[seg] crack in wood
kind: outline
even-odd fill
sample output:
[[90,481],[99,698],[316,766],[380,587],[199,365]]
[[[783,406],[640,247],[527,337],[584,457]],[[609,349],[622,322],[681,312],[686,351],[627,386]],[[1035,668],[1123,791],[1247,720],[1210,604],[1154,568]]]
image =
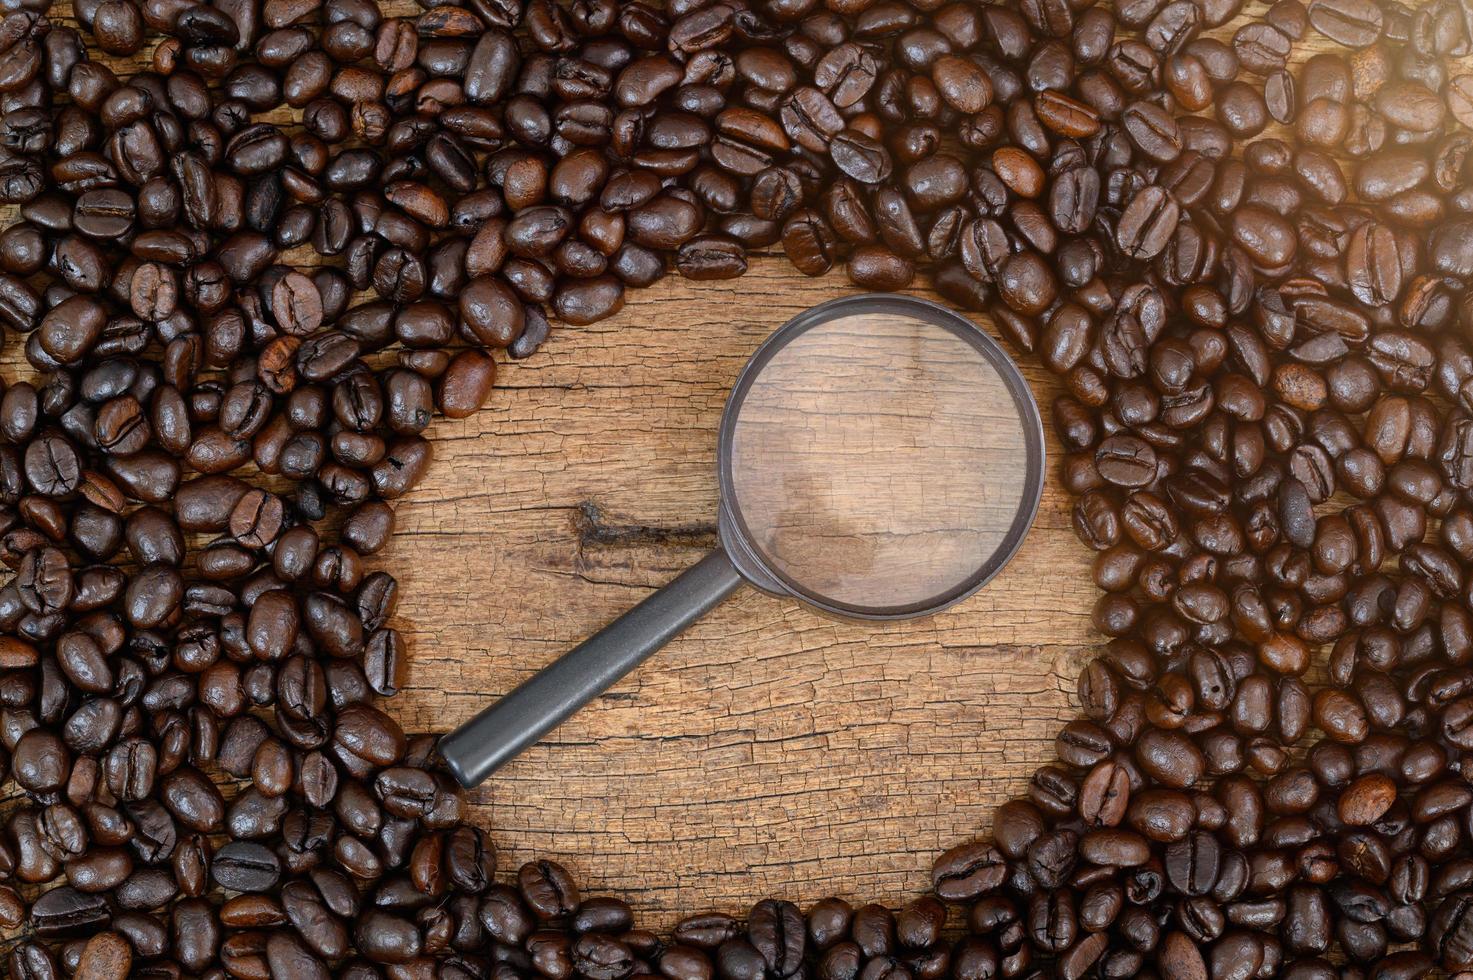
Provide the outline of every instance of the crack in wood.
[[710,549],[718,545],[716,522],[705,521],[671,525],[657,525],[611,520],[596,502],[584,499],[574,510],[573,521],[580,552],[588,545],[620,547],[643,546],[696,547]]

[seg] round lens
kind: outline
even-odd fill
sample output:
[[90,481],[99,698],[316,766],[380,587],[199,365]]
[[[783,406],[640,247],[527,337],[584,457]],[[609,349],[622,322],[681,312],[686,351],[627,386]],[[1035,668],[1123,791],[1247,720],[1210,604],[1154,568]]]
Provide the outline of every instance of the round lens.
[[723,424],[722,484],[736,531],[766,569],[799,597],[837,613],[879,618],[908,616],[936,609],[975,591],[1013,555],[1035,513],[1042,481],[1043,451],[1037,408],[1026,385],[1001,349],[969,321],[931,304],[903,297],[862,297],[821,306],[793,322],[759,350],[734,390]]

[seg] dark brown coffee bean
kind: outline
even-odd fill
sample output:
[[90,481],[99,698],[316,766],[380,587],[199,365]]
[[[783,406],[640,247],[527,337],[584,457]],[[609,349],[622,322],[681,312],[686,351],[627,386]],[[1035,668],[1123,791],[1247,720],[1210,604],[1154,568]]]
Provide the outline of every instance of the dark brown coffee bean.
[[1116,230],[1116,243],[1127,256],[1139,259],[1150,259],[1163,251],[1176,230],[1180,215],[1179,207],[1167,192],[1156,186],[1147,186],[1134,196],[1121,214]]
[[566,322],[578,325],[589,324],[613,315],[622,308],[624,301],[624,287],[618,278],[608,275],[568,283],[556,294],[553,305],[558,317]]
[[124,936],[112,931],[103,931],[89,938],[83,948],[73,977],[89,980],[119,980],[130,975],[133,961],[133,948]]
[[947,54],[940,57],[931,66],[932,78],[941,97],[950,107],[963,114],[972,115],[982,112],[992,101],[994,93],[990,79],[980,66],[965,57]]
[[1122,117],[1126,133],[1137,148],[1148,157],[1159,162],[1169,162],[1179,155],[1183,146],[1182,136],[1176,121],[1164,110],[1152,103],[1138,102],[1126,107]]
[[1349,47],[1362,48],[1374,43],[1381,34],[1383,27],[1383,13],[1375,3],[1368,0],[1315,0],[1308,5],[1308,15],[1310,24],[1323,35],[1340,44]]
[[736,241],[717,235],[706,235],[692,239],[681,246],[676,255],[676,268],[684,278],[699,280],[725,279],[738,277],[747,271],[746,250]]
[[814,70],[814,82],[817,87],[827,94],[837,108],[845,109],[853,105],[865,96],[874,84],[879,70],[877,63],[869,51],[855,43],[844,43],[833,48],[819,61]]
[[849,276],[854,283],[863,287],[883,291],[895,291],[903,289],[911,283],[914,277],[914,266],[910,261],[881,246],[867,245],[858,248],[850,255],[848,265]]
[[1006,876],[1006,864],[996,849],[982,843],[975,842],[954,847],[938,857],[932,868],[932,883],[938,895],[947,901],[970,901],[994,891],[1001,886]]
[[279,280],[272,290],[272,311],[279,327],[288,334],[305,336],[314,332],[321,326],[323,318],[322,301],[316,285],[305,276],[295,272],[290,272]]
[[833,233],[819,215],[810,210],[805,209],[798,212],[784,224],[782,239],[784,252],[796,268],[805,275],[814,276],[822,275],[832,267],[834,246]]
[[848,177],[865,184],[878,184],[888,179],[892,169],[892,162],[889,153],[881,143],[864,133],[849,129],[835,135],[829,143],[829,154],[835,166]]

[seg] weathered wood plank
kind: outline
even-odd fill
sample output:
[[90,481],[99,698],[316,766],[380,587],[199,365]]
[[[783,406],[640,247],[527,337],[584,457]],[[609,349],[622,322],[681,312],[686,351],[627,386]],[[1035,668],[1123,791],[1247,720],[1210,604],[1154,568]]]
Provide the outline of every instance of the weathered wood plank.
[[[921,888],[935,852],[987,827],[993,805],[1018,792],[1072,712],[1074,677],[1097,638],[1090,630],[1089,556],[1068,529],[1069,504],[1052,466],[1038,520],[1016,560],[984,592],[930,621],[876,626],[828,621],[790,602],[745,591],[473,795],[473,819],[490,829],[509,867],[537,853],[569,864],[590,890],[615,890],[637,904],[645,923],[668,927],[680,913],[707,907],[737,909],[770,892],[806,901],[829,893],[898,903]],[[778,259],[758,259],[748,276],[730,283],[689,284],[675,278],[631,295],[622,314],[593,328],[557,327],[550,343],[530,361],[504,366],[493,403],[475,418],[432,426],[438,459],[425,486],[399,505],[400,534],[375,561],[402,581],[398,624],[410,643],[409,686],[389,707],[411,731],[445,731],[629,607],[698,558],[714,542],[716,425],[728,387],[756,344],[791,314],[851,290],[840,275],[807,281]],[[1055,378],[1028,362],[1023,367],[1042,405],[1059,389]],[[7,380],[27,375],[18,343],[0,355]],[[1311,31],[1296,47],[1295,62],[1335,47]],[[412,0],[380,0],[386,15],[413,16],[422,9]],[[122,76],[147,65],[149,50],[132,59],[107,59]],[[1256,5],[1218,37],[1263,14]],[[313,261],[302,249],[283,261]]]
[[[663,925],[679,910],[737,907],[769,892],[810,899],[830,892],[897,901],[922,886],[934,852],[986,825],[991,812],[1050,751],[1055,729],[1068,717],[1078,660],[1090,642],[1088,557],[1068,528],[1069,500],[1053,485],[1021,554],[987,590],[930,621],[880,626],[834,622],[787,601],[745,591],[474,794],[475,818],[491,828],[508,864],[538,852],[566,861],[591,888],[625,893]],[[437,424],[437,462],[426,485],[399,507],[399,535],[379,561],[402,581],[399,623],[411,645],[410,686],[394,709],[411,729],[439,730],[462,720],[692,563],[714,542],[716,426],[728,387],[759,340],[806,306],[852,291],[836,276],[811,282],[772,258],[733,283],[691,284],[675,279],[635,294],[619,317],[589,328],[560,327],[537,357],[505,367],[491,407],[470,420]],[[1029,365],[1027,373],[1044,404],[1057,383]]]

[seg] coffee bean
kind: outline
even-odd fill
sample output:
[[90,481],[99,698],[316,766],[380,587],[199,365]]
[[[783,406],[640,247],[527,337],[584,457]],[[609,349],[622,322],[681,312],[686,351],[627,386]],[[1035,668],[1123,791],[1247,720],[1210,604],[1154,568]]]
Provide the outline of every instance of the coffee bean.
[[37,935],[43,938],[70,938],[82,935],[89,935],[108,922],[110,915],[105,902],[100,896],[86,895],[68,886],[61,886],[45,893],[32,904],[31,921]]
[[296,272],[289,272],[278,281],[272,291],[272,311],[277,323],[285,332],[295,335],[308,335],[317,330],[323,319],[322,300],[317,288],[309,278]]
[[436,407],[449,418],[467,418],[484,405],[490,396],[495,378],[495,363],[489,356],[479,351],[468,350],[455,355],[438,381]]
[[1284,68],[1292,48],[1292,38],[1273,24],[1269,23],[1246,24],[1233,35],[1233,47],[1243,68],[1258,75],[1270,75]]
[[833,48],[816,65],[814,71],[814,84],[829,96],[835,106],[840,109],[849,108],[865,96],[874,84],[879,68],[871,53],[854,43],[844,43]]
[[595,278],[570,283],[554,297],[554,307],[559,318],[569,323],[579,325],[589,324],[613,315],[621,309],[624,303],[624,285],[614,276],[600,276]]
[[784,225],[782,238],[784,253],[796,268],[805,275],[814,276],[822,275],[831,268],[833,261],[833,233],[819,215],[806,209],[795,213]]
[[1101,126],[1099,111],[1093,106],[1053,90],[1047,90],[1038,94],[1035,103],[1035,111],[1042,124],[1059,135],[1071,138],[1087,138],[1096,134]]
[[1006,867],[1001,855],[993,848],[985,844],[976,842],[956,846],[938,857],[932,868],[932,883],[938,895],[947,901],[963,901],[976,899],[1000,887],[1006,876]]
[[122,980],[130,975],[133,951],[128,941],[116,932],[106,931],[98,933],[87,940],[73,976],[82,980]]
[[1234,212],[1232,231],[1234,240],[1256,261],[1268,266],[1280,267],[1288,263],[1294,256],[1297,246],[1297,240],[1292,228],[1286,220],[1268,209],[1254,205],[1249,205]]
[[501,280],[488,276],[473,279],[461,293],[459,299],[460,314],[467,327],[483,345],[493,347],[507,347],[520,333],[526,321],[521,304]]
[[279,861],[271,850],[259,844],[238,841],[226,844],[215,855],[210,866],[210,873],[215,883],[228,890],[238,892],[264,892],[274,887],[279,879]]
[[994,92],[989,78],[979,65],[966,58],[950,54],[939,57],[931,66],[932,77],[943,100],[952,108],[961,113],[972,115],[982,112],[992,101]]
[[914,266],[910,261],[881,246],[867,245],[856,249],[849,258],[848,270],[851,280],[857,285],[880,291],[897,291],[909,285],[914,277]]
[[1167,246],[1176,230],[1180,215],[1179,207],[1166,191],[1158,187],[1148,185],[1134,196],[1121,214],[1116,230],[1116,243],[1125,254],[1133,258],[1148,259],[1160,254]]
[[1024,197],[1037,197],[1043,190],[1045,175],[1036,162],[1026,153],[1014,147],[1006,147],[995,152],[992,157],[993,169],[1001,181],[1014,193]]
[[682,245],[676,254],[676,268],[684,278],[699,280],[710,280],[734,278],[744,274],[748,268],[745,249],[735,241],[716,234],[694,238]]
[[1464,128],[1473,128],[1473,75],[1463,74],[1454,77],[1449,81],[1445,96],[1448,110]]
[[827,153],[829,140],[844,129],[844,120],[835,104],[819,89],[806,86],[798,86],[781,106],[779,116],[784,132],[790,139],[811,152],[818,153]]
[[1383,31],[1383,17],[1381,9],[1372,0],[1315,0],[1308,5],[1309,22],[1317,30],[1332,40],[1347,47],[1364,48],[1374,43]]
[[523,865],[518,874],[518,885],[523,899],[537,916],[545,921],[569,915],[578,904],[578,891],[570,875],[558,864],[548,861],[540,861]]
[[881,143],[864,133],[849,129],[835,135],[829,143],[829,153],[835,166],[847,176],[864,184],[878,184],[888,179],[892,169],[892,163],[889,153]]
[[1169,113],[1152,103],[1136,102],[1127,107],[1122,117],[1126,133],[1134,144],[1148,157],[1159,162],[1170,162],[1180,154],[1183,144],[1179,126]]

